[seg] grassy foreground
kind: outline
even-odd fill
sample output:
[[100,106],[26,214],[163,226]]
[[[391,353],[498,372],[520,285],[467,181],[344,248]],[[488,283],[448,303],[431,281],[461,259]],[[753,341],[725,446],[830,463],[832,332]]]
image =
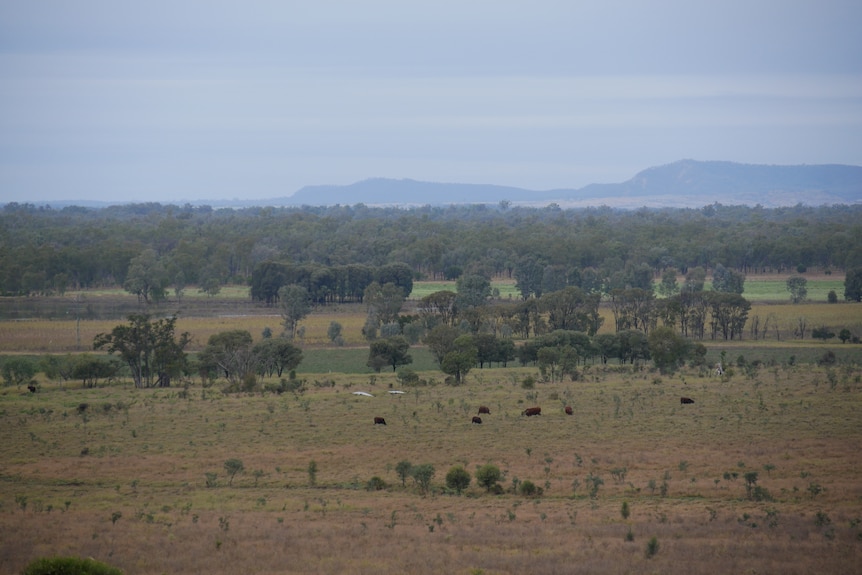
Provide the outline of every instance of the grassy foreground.
[[[431,383],[390,395],[395,376],[327,374],[311,377],[304,393],[223,395],[217,388],[133,389],[129,384],[93,389],[47,385],[34,395],[11,387],[0,391],[0,573],[17,573],[33,558],[54,554],[89,556],[136,574],[185,573],[621,573],[852,573],[862,564],[862,425],[862,374],[857,364],[824,368],[812,366],[761,367],[723,379],[687,371],[669,377],[645,370],[613,366],[587,368],[580,381],[522,387],[521,380],[535,370],[516,368],[475,371],[463,387],[438,384],[439,373],[421,374]],[[488,462],[500,467],[502,494],[488,493],[474,481],[460,497],[444,487],[449,467],[462,464],[471,473]],[[408,478],[403,486],[395,467],[402,460],[435,466],[427,494]],[[231,479],[223,464],[232,457],[241,460],[245,470]],[[542,493],[526,497],[516,488],[529,479]],[[480,426],[470,423],[480,404],[491,408]],[[520,412],[530,405],[541,405],[543,415],[526,419]],[[680,405],[680,395],[694,398],[694,405]],[[387,426],[373,425],[374,416],[386,417]],[[360,389],[375,397],[352,395]]]

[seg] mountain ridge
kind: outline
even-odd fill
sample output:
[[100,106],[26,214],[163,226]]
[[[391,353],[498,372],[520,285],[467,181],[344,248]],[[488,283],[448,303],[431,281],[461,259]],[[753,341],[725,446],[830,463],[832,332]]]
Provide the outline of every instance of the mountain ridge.
[[840,164],[784,165],[747,164],[724,161],[700,161],[687,159],[642,170],[629,180],[619,183],[592,184],[576,189],[563,188],[539,191],[489,184],[436,183],[405,179],[370,178],[345,186],[306,186],[284,200],[287,205],[333,205],[337,204],[402,205],[493,203],[504,201],[517,205],[534,205],[554,203],[564,207],[606,205],[613,207],[698,207],[715,203],[757,205],[768,207],[854,203],[862,203],[862,166]]

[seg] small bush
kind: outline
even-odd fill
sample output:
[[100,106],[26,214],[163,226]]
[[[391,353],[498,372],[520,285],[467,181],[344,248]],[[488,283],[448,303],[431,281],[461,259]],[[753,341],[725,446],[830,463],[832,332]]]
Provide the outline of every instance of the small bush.
[[41,558],[32,562],[22,571],[22,575],[124,575],[121,570],[90,558],[85,559],[74,557],[53,557],[49,558]]
[[366,490],[371,491],[386,490],[387,486],[384,480],[378,476],[374,476],[366,483]]
[[524,480],[519,486],[519,490],[522,495],[528,497],[532,497],[536,495],[540,489],[533,482],[529,480]]
[[497,484],[502,479],[502,474],[500,470],[496,465],[491,464],[487,464],[480,467],[476,472],[477,483],[483,487],[488,491],[492,491]]
[[647,543],[646,548],[645,554],[647,558],[651,558],[657,554],[660,547],[656,537],[651,537]]

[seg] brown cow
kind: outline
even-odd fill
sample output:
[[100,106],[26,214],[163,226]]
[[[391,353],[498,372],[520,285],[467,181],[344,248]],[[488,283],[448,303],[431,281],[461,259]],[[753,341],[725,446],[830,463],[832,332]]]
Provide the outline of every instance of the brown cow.
[[385,419],[382,417],[374,417],[374,424],[376,425],[380,424],[381,425],[386,425]]
[[472,423],[475,424],[482,424],[482,420],[481,418],[477,416],[473,416],[472,419]]
[[693,404],[694,402],[694,400],[690,398],[686,397],[681,397],[680,400],[681,404]]
[[566,407],[565,405],[565,413],[570,416],[573,415],[573,409],[572,407],[567,405]]
[[490,414],[490,409],[486,406],[480,406],[478,410],[478,413],[481,414]]
[[529,416],[527,417],[532,416],[541,415],[541,407],[530,407],[523,411],[521,415]]

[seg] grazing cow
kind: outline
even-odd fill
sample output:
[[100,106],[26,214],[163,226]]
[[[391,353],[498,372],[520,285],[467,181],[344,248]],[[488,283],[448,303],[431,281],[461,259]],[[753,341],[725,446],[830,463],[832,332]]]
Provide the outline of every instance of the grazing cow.
[[477,416],[473,416],[472,419],[472,423],[475,424],[482,424],[482,420],[481,418]]
[[374,424],[377,425],[386,425],[385,419],[382,417],[374,417]]
[[27,386],[27,390],[28,389],[30,393],[36,393],[37,389],[34,385],[31,384]]
[[565,413],[570,416],[573,415],[573,408],[570,406],[565,406]]
[[480,406],[478,410],[478,413],[481,414],[490,414],[490,409],[486,406]]
[[680,399],[680,403],[683,404],[693,404],[694,402],[694,400],[690,398],[686,397],[681,397]]
[[528,417],[533,416],[541,415],[541,407],[530,407],[523,411],[522,414]]

